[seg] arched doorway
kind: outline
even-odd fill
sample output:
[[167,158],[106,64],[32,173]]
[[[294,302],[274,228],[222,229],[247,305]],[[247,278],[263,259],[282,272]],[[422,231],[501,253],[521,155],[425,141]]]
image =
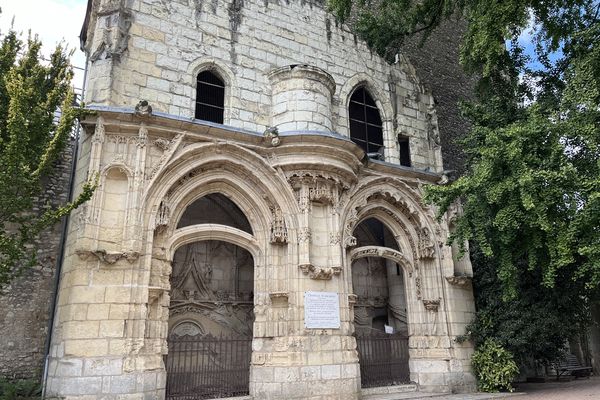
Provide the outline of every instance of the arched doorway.
[[377,219],[369,218],[358,225],[354,232],[361,255],[352,262],[352,286],[356,301],[354,308],[354,322],[361,373],[361,384],[362,388],[395,385],[410,382],[408,362],[408,331],[407,308],[404,269],[397,258],[401,257],[396,240],[386,226]]
[[[172,261],[171,286],[169,313],[168,354],[166,359],[167,379],[166,399],[205,399],[247,395],[249,387],[249,371],[253,333],[254,259],[250,252],[232,241],[205,239],[188,242],[175,250]],[[225,196],[215,193],[200,198],[187,207],[177,225],[177,229],[204,231],[209,224],[215,228],[226,227],[252,234],[250,224],[239,207]],[[221,232],[220,237],[227,237],[227,232]]]

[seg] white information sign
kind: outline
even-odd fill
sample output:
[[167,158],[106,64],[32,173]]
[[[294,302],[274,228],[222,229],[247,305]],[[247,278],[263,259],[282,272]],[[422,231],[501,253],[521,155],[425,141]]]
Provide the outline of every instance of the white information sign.
[[339,294],[335,292],[305,292],[304,298],[305,316],[305,327],[309,329],[340,329],[340,324],[339,299]]

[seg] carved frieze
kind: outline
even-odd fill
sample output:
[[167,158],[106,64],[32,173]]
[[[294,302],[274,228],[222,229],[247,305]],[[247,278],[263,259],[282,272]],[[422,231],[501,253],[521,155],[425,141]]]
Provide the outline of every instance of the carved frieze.
[[466,276],[446,276],[445,278],[450,284],[458,286],[465,286],[469,284],[471,282],[472,278],[468,276],[464,275]]
[[139,253],[134,251],[122,252],[110,252],[102,249],[96,250],[88,250],[80,249],[75,252],[81,260],[86,261],[89,257],[94,256],[100,261],[106,264],[111,265],[122,259],[126,259],[130,263],[134,263],[139,257]]
[[338,266],[332,267],[318,267],[311,264],[303,264],[299,266],[304,275],[308,275],[311,279],[320,280],[331,280],[333,276],[341,275],[342,268]]

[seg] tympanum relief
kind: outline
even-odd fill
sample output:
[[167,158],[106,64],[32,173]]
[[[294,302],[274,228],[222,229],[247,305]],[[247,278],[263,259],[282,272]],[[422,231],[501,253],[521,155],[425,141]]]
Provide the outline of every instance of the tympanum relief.
[[194,242],[178,249],[174,257],[171,281],[170,324],[172,328],[181,321],[186,320],[193,321],[203,328],[205,333],[216,335],[223,334],[234,334],[252,337],[253,309],[253,261],[251,255],[245,250],[229,243],[217,241]]

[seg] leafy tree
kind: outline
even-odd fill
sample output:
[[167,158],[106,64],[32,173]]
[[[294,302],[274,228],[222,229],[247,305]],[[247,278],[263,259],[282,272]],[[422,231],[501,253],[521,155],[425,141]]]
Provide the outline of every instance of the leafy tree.
[[[574,335],[588,317],[588,302],[598,298],[600,278],[600,3],[596,0],[417,0],[378,0],[376,8],[370,1],[330,0],[330,6],[341,19],[349,18],[359,34],[380,54],[387,56],[394,54],[404,39],[413,33],[423,32],[425,38],[447,18],[466,18],[468,26],[461,48],[461,61],[466,70],[480,76],[476,101],[464,105],[463,110],[473,127],[462,142],[467,158],[467,173],[447,186],[428,188],[428,200],[437,204],[442,215],[455,200],[462,203],[463,211],[451,240],[468,241],[481,257],[474,259],[477,316],[470,328],[477,345],[484,345],[486,338],[493,338],[522,361],[526,356],[547,360],[555,358],[567,338]],[[526,55],[518,36],[533,25],[534,57]]]
[[[53,165],[67,145],[76,119],[84,110],[72,107],[74,96],[71,86],[72,72],[67,53],[60,46],[55,49],[46,63],[41,59],[41,42],[36,38],[30,38],[25,42],[13,31],[9,31],[0,42],[0,280],[0,289],[25,268],[36,263],[36,249],[32,247],[32,240],[44,229],[54,224],[73,209],[90,198],[94,187],[92,183],[86,184],[82,193],[74,202],[57,207],[46,204],[40,213],[32,212],[43,190],[43,180],[52,171]],[[55,113],[60,109],[60,120],[55,123]]]

